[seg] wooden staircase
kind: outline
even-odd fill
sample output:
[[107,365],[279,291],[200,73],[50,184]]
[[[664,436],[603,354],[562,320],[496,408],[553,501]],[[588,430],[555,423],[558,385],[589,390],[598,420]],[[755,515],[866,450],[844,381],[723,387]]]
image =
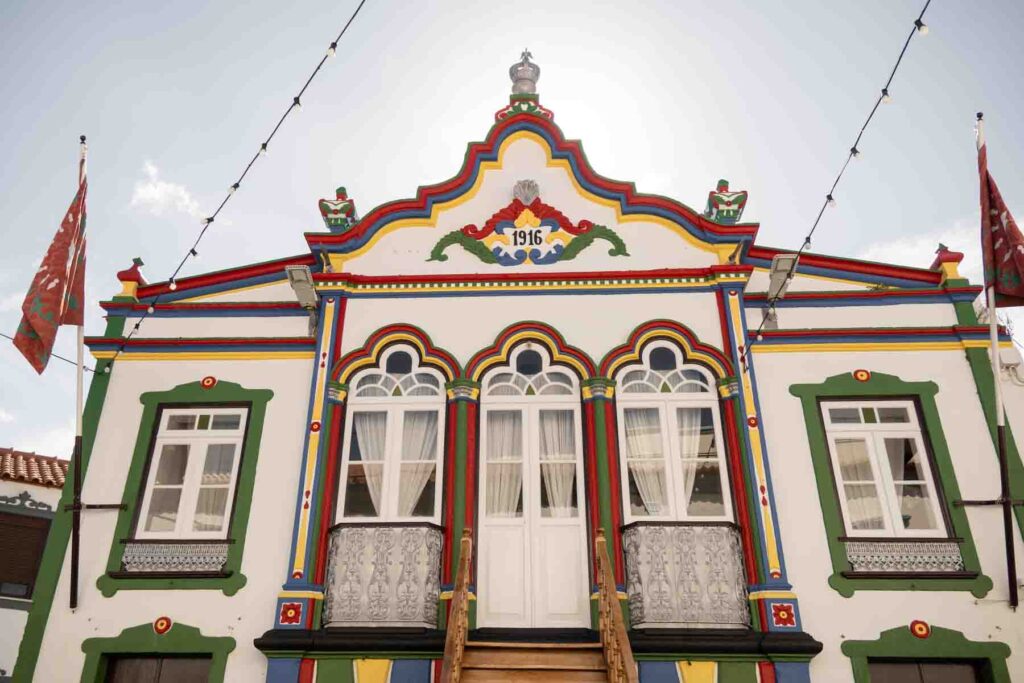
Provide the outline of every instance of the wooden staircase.
[[531,643],[481,642],[467,641],[461,667],[461,681],[468,683],[504,683],[515,682],[530,683],[563,681],[569,683],[585,683],[609,681],[601,643]]

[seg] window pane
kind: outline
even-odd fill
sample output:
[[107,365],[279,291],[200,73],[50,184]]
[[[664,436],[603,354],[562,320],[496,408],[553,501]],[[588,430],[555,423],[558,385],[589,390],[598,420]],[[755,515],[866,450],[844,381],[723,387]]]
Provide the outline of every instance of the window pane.
[[168,417],[167,428],[169,430],[191,430],[195,428],[197,416],[193,414],[179,414],[177,415],[171,415]]
[[518,411],[488,411],[487,416],[487,457],[488,461],[503,460],[518,460],[522,458],[522,414]]
[[668,371],[675,370],[677,366],[677,361],[676,356],[671,349],[660,347],[652,350],[649,359],[649,364],[651,369],[659,371]]
[[204,430],[208,429],[210,421],[210,415],[206,414],[198,416],[198,424],[197,428],[200,430]]
[[201,485],[229,485],[231,481],[231,475],[233,467],[236,445],[232,443],[226,444],[212,444],[208,446],[201,481]]
[[839,424],[859,424],[861,421],[859,409],[855,408],[831,408],[828,410],[831,423]]
[[185,444],[166,444],[162,447],[154,482],[155,485],[182,485],[188,461],[189,446]]
[[346,479],[346,491],[343,515],[347,517],[380,517],[380,508],[383,477],[383,464],[378,464],[351,462],[348,467],[348,473]]
[[877,410],[879,421],[881,423],[910,423],[908,411],[905,407],[879,407]]
[[876,486],[872,484],[847,484],[843,487],[846,500],[850,526],[854,530],[879,530],[884,529],[882,510]]
[[193,531],[204,532],[220,531],[225,528],[225,515],[228,498],[228,488],[224,487],[201,488],[198,495],[193,525]]
[[712,412],[710,408],[680,408],[676,411],[681,455],[684,459],[689,458],[717,458],[717,450]]
[[841,475],[844,482],[854,482],[861,481],[874,482],[874,477],[866,441],[860,438],[836,438],[835,443],[836,453]]
[[575,461],[575,424],[573,412],[568,410],[541,410],[539,414],[540,432],[540,457],[541,461],[564,460]]
[[522,501],[522,466],[520,462],[505,463],[499,462],[487,463],[487,516],[508,518],[521,517],[523,512]]
[[219,429],[230,430],[234,430],[239,428],[241,423],[241,415],[237,414],[218,414],[212,416],[212,422],[210,428],[215,430]]
[[155,532],[173,532],[176,524],[181,494],[181,488],[156,488],[152,492],[144,530]]
[[578,506],[576,486],[576,463],[546,463],[542,462],[540,466],[541,486],[541,515],[545,517],[568,518],[578,516]]
[[877,420],[874,408],[870,407],[864,407],[862,410],[865,424],[866,423],[872,424],[877,423]]
[[871,683],[923,683],[918,664],[914,662],[877,662],[873,661],[868,664]]
[[664,516],[669,514],[667,481],[665,471],[665,465],[663,461],[627,461],[627,465],[630,489],[631,511],[634,516]]
[[919,665],[923,683],[979,683],[980,679],[975,665],[970,662],[923,662]]
[[376,461],[380,462],[384,460],[387,424],[387,412],[360,412],[354,414],[349,456],[351,461]]
[[430,463],[402,463],[400,474],[400,496],[398,514],[404,517],[432,517],[435,511],[436,479],[436,464]]
[[628,408],[623,411],[624,417],[624,429],[626,444],[626,459],[647,459],[663,457],[663,445],[659,411],[654,408]]
[[687,515],[696,517],[709,516],[723,516],[725,512],[721,472],[719,463],[715,460],[683,460],[683,492],[686,502]]
[[916,441],[911,438],[886,438],[884,441],[893,481],[925,481],[923,458],[917,447]]
[[434,411],[410,411],[403,414],[403,434],[401,460],[406,461],[435,461],[437,449],[438,421],[438,413]]
[[933,514],[929,492],[925,485],[918,485],[896,484],[896,493],[899,504],[902,522],[904,529],[930,530],[938,528]]

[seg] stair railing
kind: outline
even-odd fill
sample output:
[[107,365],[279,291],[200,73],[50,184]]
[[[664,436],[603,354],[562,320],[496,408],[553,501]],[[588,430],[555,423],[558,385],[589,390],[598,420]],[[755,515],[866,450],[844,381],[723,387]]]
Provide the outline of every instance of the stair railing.
[[448,617],[446,638],[441,675],[441,683],[460,683],[463,656],[468,635],[469,615],[469,579],[472,560],[472,545],[471,530],[465,527],[460,540],[460,559]]
[[599,528],[595,540],[595,553],[597,565],[599,631],[610,683],[638,683],[637,669],[626,630],[625,623],[618,597],[618,592],[603,530]]

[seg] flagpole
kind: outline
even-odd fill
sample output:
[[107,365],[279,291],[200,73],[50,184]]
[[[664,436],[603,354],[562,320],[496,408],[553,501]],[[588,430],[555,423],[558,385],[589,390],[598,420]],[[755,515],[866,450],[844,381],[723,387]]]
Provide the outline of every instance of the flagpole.
[[[70,609],[77,609],[78,597],[81,512],[82,508],[81,494],[82,480],[81,472],[82,458],[84,365],[84,315],[81,324],[77,326],[76,413],[76,428],[72,463],[73,475],[72,537],[71,560]],[[87,151],[86,136],[82,135],[80,139],[79,188],[85,178]],[[83,300],[79,305],[85,305]]]
[[[1000,357],[998,342],[998,321],[997,317],[995,275],[986,289],[989,321],[990,351],[994,384],[995,409],[996,413],[997,451],[1000,473],[1000,501],[1002,509],[1006,551],[1009,600],[1011,607],[1015,609],[1019,604],[1015,554],[1015,545],[1011,496],[1010,492],[1005,427],[1005,409],[1002,398]],[[977,147],[979,152],[985,144],[983,113],[977,112]],[[988,183],[987,171],[981,182]],[[983,227],[987,217],[983,216]]]

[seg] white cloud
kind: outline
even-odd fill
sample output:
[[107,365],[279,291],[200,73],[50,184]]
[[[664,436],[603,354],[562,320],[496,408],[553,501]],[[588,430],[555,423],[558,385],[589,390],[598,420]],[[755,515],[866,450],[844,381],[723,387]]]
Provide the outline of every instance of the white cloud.
[[981,284],[982,272],[979,229],[976,220],[964,219],[955,222],[952,227],[940,229],[927,233],[872,244],[859,254],[857,258],[886,263],[928,268],[932,262],[939,243],[943,243],[953,251],[963,252],[965,256],[960,266],[960,274],[975,284]]
[[14,417],[12,414],[1,408],[0,409],[0,423],[10,423],[14,421]]
[[143,168],[145,178],[136,181],[131,200],[131,206],[156,216],[161,216],[167,213],[182,213],[194,217],[200,217],[200,208],[198,203],[184,185],[170,182],[160,179],[160,171],[151,161],[145,161]]
[[4,295],[0,295],[0,312],[12,312],[20,309],[25,297],[25,293],[18,293],[17,292]]
[[53,428],[43,431],[32,432],[7,445],[18,450],[36,453],[42,455],[70,459],[73,450],[75,437],[73,421],[69,421],[66,426]]

